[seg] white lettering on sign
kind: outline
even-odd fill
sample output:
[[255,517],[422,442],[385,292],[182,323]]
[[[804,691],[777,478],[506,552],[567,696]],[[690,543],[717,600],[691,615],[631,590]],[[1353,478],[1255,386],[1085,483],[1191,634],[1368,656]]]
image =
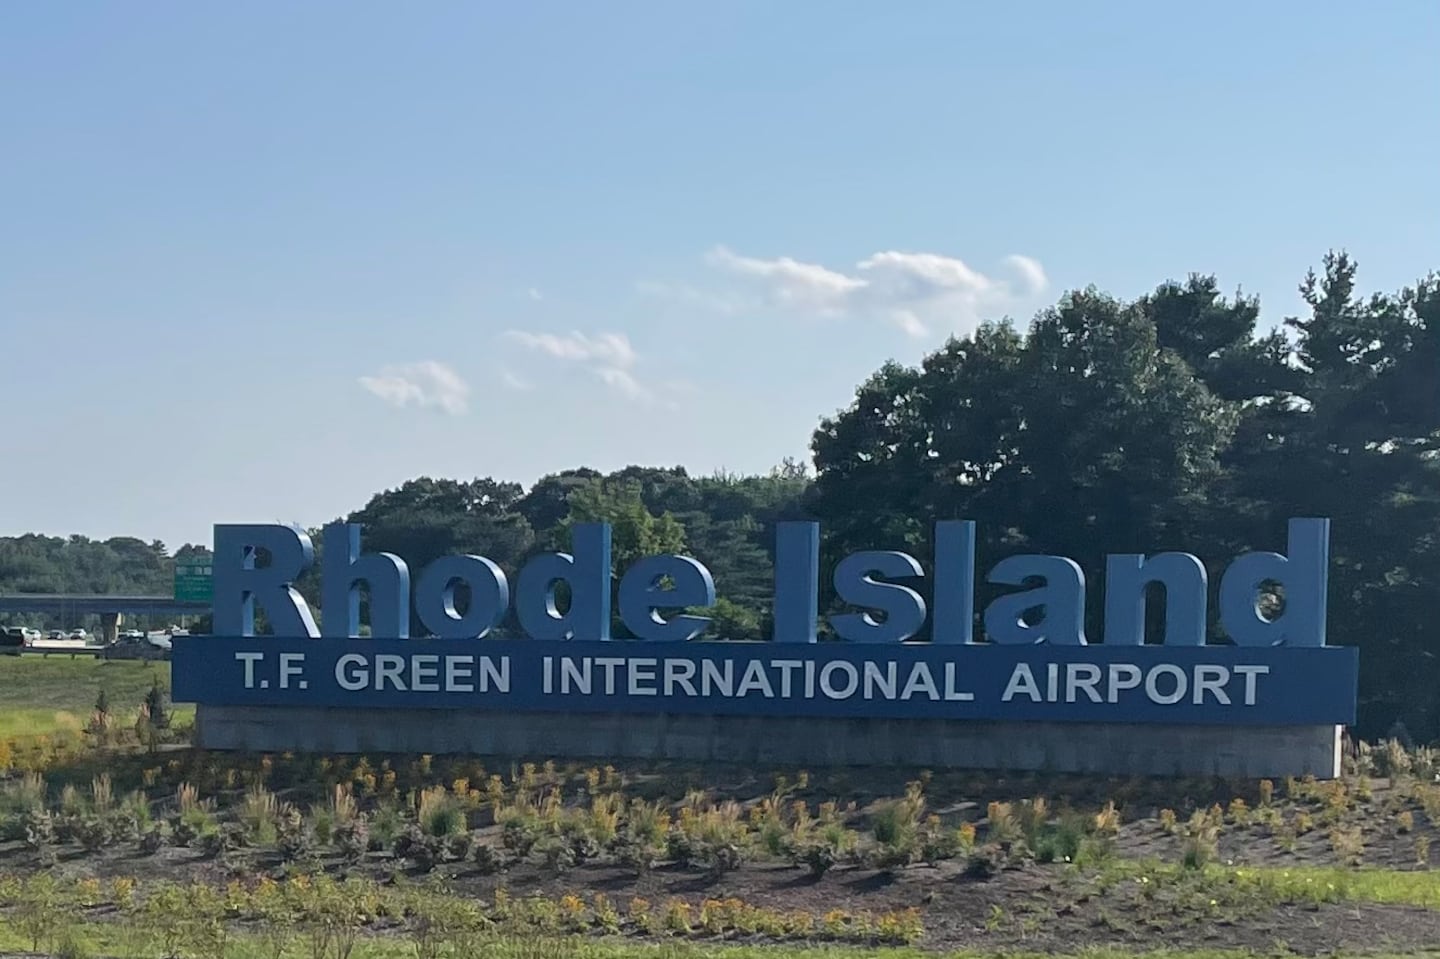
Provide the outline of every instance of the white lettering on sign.
[[352,691],[391,689],[402,692],[493,693],[507,694],[511,689],[510,657],[461,654],[420,654],[412,655],[347,653],[337,659],[334,669],[334,681],[341,690]]
[[[1002,703],[1021,698],[1037,703],[1067,702],[1119,703],[1125,693],[1137,690],[1152,703],[1165,706],[1188,702],[1194,705],[1215,704],[1227,706],[1238,700],[1249,706],[1255,705],[1257,697],[1257,676],[1269,674],[1269,666],[1241,665],[1232,668],[1216,664],[1197,664],[1187,668],[1169,663],[1158,664],[1146,670],[1133,663],[1112,663],[1103,668],[1098,663],[1048,664],[1047,687],[1043,692],[1029,664],[1017,663],[1001,696]],[[1237,697],[1233,685],[1238,677],[1243,677],[1243,692]]]
[[[955,662],[933,663],[884,659],[863,661],[746,657],[697,660],[686,656],[543,656],[538,678],[529,674],[518,693],[587,697],[651,697],[662,699],[808,700],[973,703],[977,698]],[[1022,662],[1012,667],[998,701],[1044,704],[1115,705],[1142,703],[1165,707],[1254,707],[1259,699],[1261,678],[1271,674],[1269,665],[1167,662],[1144,666],[1131,662],[1053,662],[1041,665]],[[435,652],[391,653],[347,652],[335,659],[332,678],[336,689],[350,693],[381,691],[412,694],[505,695],[513,693],[511,656]],[[238,681],[247,691],[284,691],[290,697],[310,688],[315,677],[306,675],[306,653],[243,651],[234,653]]]

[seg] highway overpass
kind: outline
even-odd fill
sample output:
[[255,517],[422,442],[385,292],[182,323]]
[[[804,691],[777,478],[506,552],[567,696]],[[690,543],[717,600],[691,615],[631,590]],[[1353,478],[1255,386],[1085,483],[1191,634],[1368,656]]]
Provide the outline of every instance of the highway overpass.
[[116,640],[123,615],[182,616],[202,616],[211,613],[211,603],[202,601],[185,601],[166,596],[138,596],[51,594],[0,594],[0,613],[53,615],[63,618],[85,615],[98,615],[101,620],[101,640],[108,643]]

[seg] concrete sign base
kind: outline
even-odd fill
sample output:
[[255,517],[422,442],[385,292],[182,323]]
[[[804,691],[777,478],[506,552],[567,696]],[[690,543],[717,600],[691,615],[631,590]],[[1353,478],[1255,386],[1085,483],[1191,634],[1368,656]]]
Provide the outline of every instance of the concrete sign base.
[[1342,725],[1232,726],[959,721],[955,720],[732,716],[514,713],[456,710],[201,705],[197,707],[197,743],[204,749],[274,752],[463,754],[566,759],[646,759],[807,766],[905,766],[1099,774],[1263,778],[1312,775],[1321,780],[1340,776]]

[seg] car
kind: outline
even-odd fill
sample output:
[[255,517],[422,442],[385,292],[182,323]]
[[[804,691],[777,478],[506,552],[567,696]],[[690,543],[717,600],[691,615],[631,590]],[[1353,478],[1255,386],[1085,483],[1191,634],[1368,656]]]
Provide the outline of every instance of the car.
[[0,630],[0,653],[12,655],[18,655],[26,644],[24,627],[6,627]]
[[88,633],[82,628],[76,628],[69,631],[68,635],[64,638],[75,640],[84,640],[88,639]]
[[41,631],[37,629],[29,627],[22,627],[25,645],[32,645],[37,641],[42,639],[43,635]]
[[66,634],[64,630],[56,629],[50,629],[47,635],[47,638],[52,641],[57,640],[62,640],[66,638]]

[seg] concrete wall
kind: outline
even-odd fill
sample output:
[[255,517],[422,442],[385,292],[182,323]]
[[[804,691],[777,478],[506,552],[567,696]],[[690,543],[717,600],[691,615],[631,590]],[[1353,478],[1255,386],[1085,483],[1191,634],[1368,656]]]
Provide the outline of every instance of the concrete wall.
[[462,754],[550,758],[665,759],[821,767],[878,765],[1138,775],[1214,775],[1232,777],[1339,776],[1342,726],[1271,727],[1138,725],[656,715],[509,713],[427,710],[198,706],[196,739],[201,747],[220,750]]

